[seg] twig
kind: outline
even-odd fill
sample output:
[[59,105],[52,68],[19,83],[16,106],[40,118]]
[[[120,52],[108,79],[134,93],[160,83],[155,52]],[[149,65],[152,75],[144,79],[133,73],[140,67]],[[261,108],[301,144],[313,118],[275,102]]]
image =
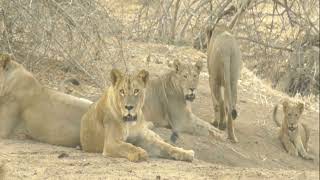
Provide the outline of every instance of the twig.
[[249,41],[263,46],[266,47],[272,48],[274,49],[283,50],[291,52],[293,52],[293,50],[289,48],[285,47],[283,47],[275,45],[271,45],[261,41],[255,40],[251,38],[237,36],[235,37],[241,40]]

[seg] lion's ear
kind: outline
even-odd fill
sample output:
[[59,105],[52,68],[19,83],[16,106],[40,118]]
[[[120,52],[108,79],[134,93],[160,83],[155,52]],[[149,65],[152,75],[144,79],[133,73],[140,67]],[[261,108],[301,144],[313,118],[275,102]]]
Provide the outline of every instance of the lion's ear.
[[301,115],[304,110],[304,104],[300,102],[299,102],[297,106],[298,106],[299,113],[300,113]]
[[203,67],[203,64],[201,60],[198,60],[195,65],[195,66],[197,69],[199,73],[200,73]]
[[212,35],[213,29],[211,26],[207,26],[206,28],[207,42],[207,46],[209,46],[209,43]]
[[110,74],[112,85],[115,86],[118,81],[122,78],[122,73],[117,69],[112,69],[111,73]]
[[175,59],[173,63],[173,66],[176,72],[180,71],[181,64],[179,60],[177,59]]
[[8,54],[0,53],[0,64],[3,69],[8,68],[6,67],[10,64],[11,58],[12,57]]
[[145,86],[148,82],[149,80],[149,72],[145,70],[141,70],[138,74],[138,76],[137,74],[138,78],[140,78],[144,83]]
[[284,100],[282,103],[284,113],[286,113],[288,109],[289,104],[287,100]]

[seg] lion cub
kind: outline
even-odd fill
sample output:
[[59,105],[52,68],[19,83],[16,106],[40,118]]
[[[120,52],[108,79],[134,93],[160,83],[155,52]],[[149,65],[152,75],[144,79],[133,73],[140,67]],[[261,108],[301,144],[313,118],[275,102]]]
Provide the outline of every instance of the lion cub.
[[81,145],[83,150],[89,152],[102,152],[104,156],[123,157],[135,162],[149,159],[148,158],[148,152],[152,155],[167,158],[171,158],[176,160],[191,161],[194,159],[194,151],[190,150],[185,150],[181,148],[175,147],[163,141],[160,136],[156,134],[148,128],[141,109],[144,103],[145,95],[145,89],[149,78],[149,74],[147,71],[143,70],[136,74],[122,74],[118,69],[113,69],[111,72],[111,78],[112,86],[108,88],[99,100],[91,106],[86,114],[82,117],[80,137]]
[[277,118],[277,113],[278,105],[275,106],[273,112],[273,120],[279,128],[281,126],[279,137],[280,140],[286,150],[290,155],[296,156],[300,155],[305,159],[313,160],[313,157],[307,153],[307,149],[310,133],[308,127],[304,124],[300,122],[300,117],[303,112],[304,108],[304,104],[300,102],[291,102],[290,104],[288,100],[283,100],[282,102],[284,118],[283,117],[282,125]]

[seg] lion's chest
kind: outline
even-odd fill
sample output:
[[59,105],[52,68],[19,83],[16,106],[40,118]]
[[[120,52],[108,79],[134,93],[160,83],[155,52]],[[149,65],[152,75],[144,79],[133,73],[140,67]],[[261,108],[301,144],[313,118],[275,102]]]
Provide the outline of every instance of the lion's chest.
[[288,134],[290,138],[291,141],[294,141],[299,134],[299,129],[298,128],[293,131],[288,130]]
[[136,138],[139,134],[139,130],[137,129],[139,129],[136,124],[132,125],[134,124],[127,124],[123,129],[123,139],[126,141],[130,141],[134,139],[136,139]]

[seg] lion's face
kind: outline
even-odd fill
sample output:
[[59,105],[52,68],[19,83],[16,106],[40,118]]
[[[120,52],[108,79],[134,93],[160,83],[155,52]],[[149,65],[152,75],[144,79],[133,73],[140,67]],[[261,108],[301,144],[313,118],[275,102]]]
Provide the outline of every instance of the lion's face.
[[292,131],[296,130],[298,126],[300,119],[300,117],[304,109],[304,104],[300,103],[301,102],[295,103],[290,103],[287,101],[285,101],[281,104],[283,105],[283,109],[285,117],[285,118],[287,121],[287,125],[289,130]]
[[183,91],[185,99],[192,102],[195,98],[196,96],[196,92],[199,80],[199,76],[202,69],[202,63],[200,60],[194,65],[190,64],[185,64],[181,63],[177,60],[174,61],[174,65],[176,76],[176,83],[180,85]]
[[115,69],[114,68],[111,72],[111,78],[112,82],[115,92],[115,96],[117,104],[120,109],[122,115],[123,121],[128,123],[132,122],[136,122],[138,114],[138,113],[141,109],[143,105],[145,96],[145,88],[147,84],[148,80],[149,74],[147,71],[143,70],[136,74],[122,74],[119,70]]
[[5,73],[8,69],[8,67],[10,63],[11,59],[10,55],[6,54],[0,53],[0,96],[3,96],[4,92],[5,82]]

